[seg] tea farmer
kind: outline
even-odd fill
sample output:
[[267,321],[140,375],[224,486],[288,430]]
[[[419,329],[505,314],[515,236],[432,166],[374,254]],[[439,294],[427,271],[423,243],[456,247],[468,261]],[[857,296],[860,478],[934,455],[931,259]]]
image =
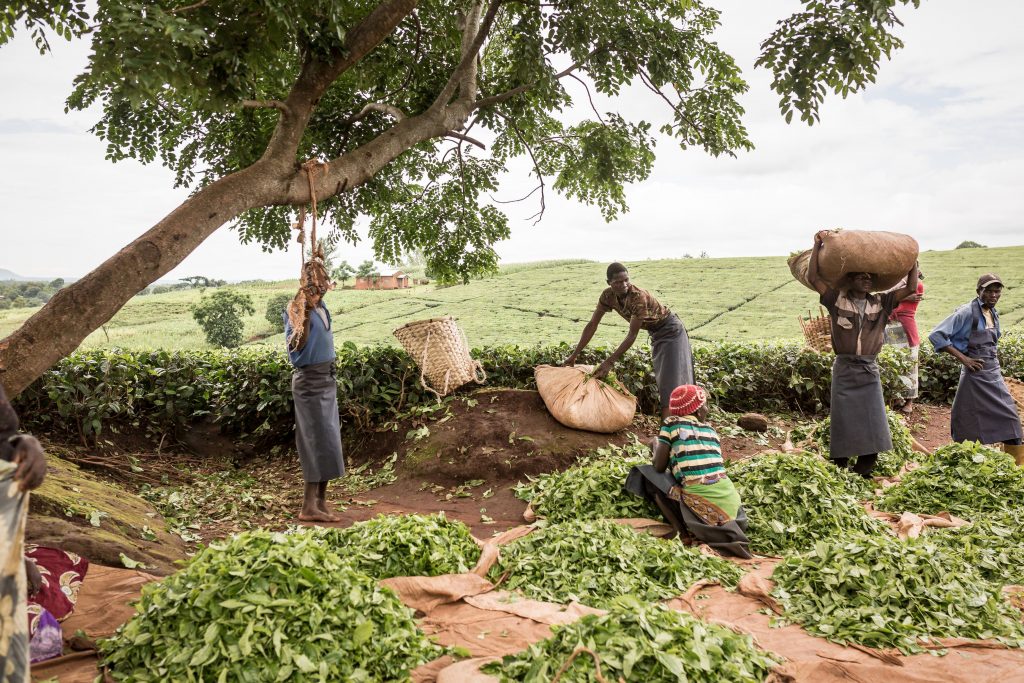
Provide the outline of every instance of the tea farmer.
[[893,449],[876,357],[882,346],[885,327],[891,313],[899,303],[917,291],[919,267],[916,263],[907,274],[906,284],[901,288],[880,294],[871,294],[874,277],[871,273],[849,273],[840,289],[832,289],[818,274],[818,260],[823,237],[828,231],[816,234],[807,272],[808,281],[820,295],[820,303],[829,311],[832,344],[836,354],[832,369],[830,412],[830,457],[838,466],[851,468],[851,459],[856,458],[853,471],[868,479],[877,461],[877,453]]
[[594,372],[595,377],[604,378],[627,350],[632,347],[641,329],[646,330],[650,336],[655,376],[658,388],[662,418],[668,417],[671,392],[678,386],[694,382],[694,367],[691,347],[686,330],[679,318],[647,291],[631,283],[627,268],[619,262],[609,264],[606,273],[608,286],[601,294],[591,319],[585,327],[576,348],[563,364],[573,366],[579,354],[591,340],[605,314],[614,311],[630,323],[626,338]]
[[[911,363],[906,373],[900,376],[906,388],[903,397],[905,401],[899,409],[905,414],[912,414],[913,405],[919,394],[919,367],[920,335],[916,319],[916,314],[919,304],[923,299],[925,288],[923,281],[925,275],[919,271],[917,290],[897,305],[889,317],[890,322],[886,329],[886,343],[900,348],[905,348],[909,350]],[[906,284],[902,280],[893,290],[900,289]]]
[[959,383],[953,404],[951,418],[951,437],[958,442],[971,440],[989,444],[1002,442],[1020,465],[1024,463],[1024,451],[1021,446],[1022,431],[1020,417],[1002,375],[997,353],[997,341],[1002,334],[996,305],[1001,296],[1003,284],[998,275],[989,273],[980,277],[976,286],[977,297],[959,308],[936,327],[928,337],[936,351],[949,353],[962,365]]
[[671,525],[682,535],[688,533],[723,554],[746,558],[750,557],[746,532],[747,522],[738,491],[725,472],[719,437],[707,420],[706,391],[699,386],[683,385],[674,389],[670,396],[669,415],[663,421],[658,435],[653,445],[653,464],[633,467],[624,486],[630,492],[654,502]]
[[289,359],[293,365],[292,390],[295,409],[296,443],[305,483],[303,503],[299,518],[303,521],[335,522],[341,519],[329,510],[326,499],[328,482],[345,475],[334,364],[336,356],[330,315],[321,298],[333,287],[321,258],[315,255],[303,264],[299,290],[284,312],[285,334]]
[[30,645],[28,627],[27,596],[31,586],[25,570],[34,570],[38,581],[38,572],[33,564],[29,565],[24,556],[24,535],[28,502],[28,492],[41,484],[46,474],[46,459],[39,442],[33,437],[19,433],[18,417],[0,386],[0,527],[0,645],[0,680],[20,683],[29,681]]

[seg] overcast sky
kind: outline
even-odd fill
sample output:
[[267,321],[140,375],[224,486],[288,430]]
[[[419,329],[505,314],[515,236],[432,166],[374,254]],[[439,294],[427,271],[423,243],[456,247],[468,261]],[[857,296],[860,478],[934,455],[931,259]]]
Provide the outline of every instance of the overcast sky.
[[[907,47],[882,67],[878,83],[861,96],[826,101],[820,126],[786,125],[780,116],[767,72],[753,69],[759,42],[771,32],[775,21],[800,7],[796,0],[708,0],[724,12],[718,42],[738,60],[752,89],[742,100],[747,110],[745,122],[757,149],[736,159],[709,157],[697,150],[684,151],[661,139],[652,178],[627,190],[631,211],[612,224],[604,223],[597,210],[549,194],[544,222],[535,227],[525,218],[536,211],[536,205],[515,206],[510,213],[513,237],[497,247],[504,261],[574,258],[627,261],[708,252],[712,257],[783,254],[809,246],[811,233],[825,227],[884,229],[912,233],[925,249],[947,249],[968,238],[991,246],[1024,244],[1024,47],[1018,32],[1024,23],[1024,4],[1016,0],[925,0],[918,11],[901,10]],[[31,276],[80,277],[162,218],[187,197],[162,166],[103,160],[105,144],[86,131],[98,118],[97,111],[64,113],[64,101],[87,58],[87,44],[54,42],[55,54],[40,57],[25,34],[0,50],[0,77],[5,100],[0,112],[0,267]],[[235,233],[224,227],[167,277],[201,274],[231,279],[296,277],[296,256],[239,244]],[[633,90],[611,106],[638,116],[658,106]],[[498,198],[510,198],[529,186],[524,167],[513,171]],[[342,247],[342,257],[355,264],[373,255],[366,243]],[[571,82],[572,95],[585,102],[583,91]]]

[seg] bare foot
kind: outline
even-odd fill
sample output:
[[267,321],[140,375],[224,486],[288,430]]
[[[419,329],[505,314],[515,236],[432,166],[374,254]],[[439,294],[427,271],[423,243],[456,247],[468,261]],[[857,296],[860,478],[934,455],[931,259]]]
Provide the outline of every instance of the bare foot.
[[319,500],[316,507],[319,513],[329,517],[335,522],[341,521],[341,517],[330,510],[327,506],[326,501],[322,500]]
[[304,510],[298,516],[299,521],[311,522],[315,522],[334,523],[340,521],[339,517],[330,513],[318,509],[308,512]]

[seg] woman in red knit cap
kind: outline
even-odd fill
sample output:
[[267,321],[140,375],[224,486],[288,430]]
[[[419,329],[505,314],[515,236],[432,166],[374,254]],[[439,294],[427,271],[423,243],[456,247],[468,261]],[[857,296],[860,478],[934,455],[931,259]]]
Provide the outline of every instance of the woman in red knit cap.
[[718,435],[707,419],[706,391],[697,385],[682,385],[672,390],[669,406],[670,415],[665,418],[654,446],[653,465],[634,467],[627,479],[626,489],[655,503],[666,518],[680,534],[690,534],[723,554],[749,558],[748,541],[745,532],[747,524],[738,491],[726,474]]

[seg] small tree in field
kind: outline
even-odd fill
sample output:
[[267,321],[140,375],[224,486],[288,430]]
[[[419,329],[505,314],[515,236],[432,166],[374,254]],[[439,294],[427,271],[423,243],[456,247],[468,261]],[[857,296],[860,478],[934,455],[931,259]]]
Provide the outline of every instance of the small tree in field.
[[376,273],[377,270],[373,261],[367,260],[358,266],[356,273],[357,277],[366,278]]
[[239,346],[242,341],[243,324],[242,315],[253,315],[255,311],[251,297],[231,290],[218,290],[209,297],[205,297],[192,307],[193,316],[204,332],[209,344],[231,348]]
[[980,248],[985,248],[985,246],[977,242],[971,240],[967,240],[960,243],[956,248],[957,249]]
[[354,275],[356,271],[348,262],[343,260],[334,270],[332,274],[333,278],[338,281],[344,286],[347,281]]
[[274,329],[280,328],[283,324],[283,312],[294,295],[286,293],[281,293],[273,296],[268,300],[265,316],[266,319]]

